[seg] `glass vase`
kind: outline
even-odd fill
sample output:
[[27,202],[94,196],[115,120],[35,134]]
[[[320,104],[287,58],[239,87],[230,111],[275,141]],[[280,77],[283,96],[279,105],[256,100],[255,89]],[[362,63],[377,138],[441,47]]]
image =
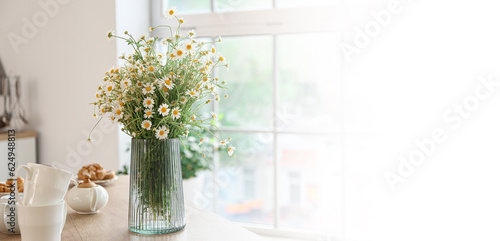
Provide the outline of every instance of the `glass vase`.
[[129,201],[129,229],[134,232],[145,234],[153,234],[170,233],[178,231],[185,227],[185,213],[183,195],[181,163],[179,144],[179,139],[170,139],[161,140],[151,139],[132,139],[131,148],[130,180]]

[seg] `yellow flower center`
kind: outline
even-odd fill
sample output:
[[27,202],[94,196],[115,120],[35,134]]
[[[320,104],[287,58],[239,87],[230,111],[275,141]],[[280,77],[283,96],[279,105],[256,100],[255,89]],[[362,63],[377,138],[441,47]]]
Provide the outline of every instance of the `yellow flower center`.
[[177,55],[180,56],[183,54],[182,50],[177,50]]
[[215,53],[215,48],[212,48],[212,53]]
[[125,103],[120,103],[120,107],[121,105],[123,108],[124,104]]
[[122,114],[121,113],[121,110],[117,110],[116,113],[118,115]]
[[145,48],[144,51],[148,52],[150,49],[151,48]]
[[107,90],[110,91],[112,90],[112,86],[108,86]]
[[146,113],[149,117],[151,115],[151,111],[149,111]]
[[176,56],[174,54],[170,54],[170,57],[173,58]]
[[164,87],[164,91],[167,92],[168,90],[168,88],[166,87]]
[[189,43],[187,46],[186,44],[186,49],[191,50],[192,48],[192,47]]
[[181,98],[181,102],[185,102],[187,100],[185,98]]
[[151,67],[148,67],[149,72],[150,71],[154,71],[154,67],[153,66],[149,66]]
[[99,94],[96,94],[97,99],[99,96]]
[[219,58],[220,61],[224,61],[224,59],[222,56],[220,57]]
[[146,91],[151,91],[151,87],[147,86],[149,87],[146,87]]
[[169,15],[173,15],[174,14],[174,10],[169,10],[168,14],[169,12]]
[[170,79],[166,79],[168,80],[165,80],[165,84],[167,85],[171,85],[171,83]]
[[190,94],[191,95],[195,95],[195,92],[191,91]]
[[163,136],[165,132],[163,131],[161,131],[159,132],[160,136]]
[[142,83],[140,82],[136,84],[138,85],[137,86],[141,87],[142,85]]
[[150,125],[149,123],[145,123],[144,125],[147,129]]
[[147,103],[147,105],[151,105],[151,101],[149,100],[145,103]]
[[176,115],[178,115],[179,112],[176,110],[174,110],[173,114]]
[[166,107],[162,107],[161,110],[162,113],[164,113],[168,110],[167,109]]

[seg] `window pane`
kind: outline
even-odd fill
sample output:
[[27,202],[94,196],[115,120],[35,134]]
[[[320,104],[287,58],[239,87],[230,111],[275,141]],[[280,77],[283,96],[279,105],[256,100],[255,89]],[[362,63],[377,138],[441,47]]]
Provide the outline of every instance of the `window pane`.
[[216,172],[216,183],[219,183],[219,194],[217,198],[217,213],[226,218],[233,221],[261,224],[273,224],[274,220],[273,211],[273,155],[272,146],[273,140],[271,134],[261,133],[254,134],[240,133],[228,133],[224,133],[232,138],[232,144],[237,147],[237,151],[233,157],[228,157],[227,153],[220,153],[220,166]]
[[327,5],[340,4],[340,0],[276,0],[276,7],[280,8],[293,7],[312,6],[323,5]]
[[282,35],[277,37],[278,80],[278,101],[277,130],[320,131],[335,131],[339,130],[340,96],[340,54],[337,46],[341,35],[332,33],[310,34]]
[[278,195],[280,214],[279,226],[283,227],[316,230],[327,232],[338,231],[340,226],[340,203],[341,199],[340,172],[340,143],[339,138],[324,136],[302,135],[283,134],[278,136],[278,161],[279,165],[278,180]]
[[174,6],[178,8],[179,14],[188,14],[203,13],[207,13],[211,12],[210,0],[163,0],[164,2],[165,9],[169,7]]
[[215,11],[219,12],[230,11],[253,10],[260,9],[268,9],[272,8],[272,0],[250,0],[252,1],[246,0],[214,0],[214,7]]
[[231,37],[223,39],[223,43],[218,46],[218,51],[230,61],[232,67],[229,72],[223,68],[219,68],[219,79],[227,81],[229,99],[223,99],[224,93],[220,93],[221,99],[219,103],[221,118],[221,125],[229,127],[254,128],[272,128],[272,36],[253,36],[251,37]]

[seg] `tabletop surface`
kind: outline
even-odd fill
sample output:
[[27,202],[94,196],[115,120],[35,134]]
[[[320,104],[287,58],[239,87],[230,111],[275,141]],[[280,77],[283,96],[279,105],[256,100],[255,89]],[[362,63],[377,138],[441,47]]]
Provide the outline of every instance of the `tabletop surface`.
[[[105,187],[109,195],[109,202],[98,214],[90,215],[80,215],[68,207],[68,213],[67,220],[62,235],[62,241],[74,241],[83,240],[87,241],[130,240],[153,240],[157,241],[161,240],[174,241],[222,241],[263,241],[264,239],[255,234],[216,215],[206,210],[198,209],[193,206],[187,205],[186,210],[187,226],[182,230],[173,234],[147,235],[137,234],[128,230],[128,208],[129,176],[119,176],[117,180]],[[21,240],[20,235],[5,235],[0,233],[0,240],[5,241],[16,241]]]

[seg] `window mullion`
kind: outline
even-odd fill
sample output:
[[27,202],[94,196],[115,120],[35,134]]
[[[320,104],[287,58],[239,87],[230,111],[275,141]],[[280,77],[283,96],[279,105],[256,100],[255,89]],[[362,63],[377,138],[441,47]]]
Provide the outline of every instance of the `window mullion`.
[[[220,156],[218,151],[214,151],[214,162],[213,181],[215,187],[216,184],[216,180],[218,170],[219,172],[220,164]],[[214,187],[213,199],[213,212],[217,214],[218,194],[218,189]],[[212,110],[214,113],[218,113],[219,108],[218,103],[217,101],[212,101]],[[215,68],[211,74],[213,79],[218,74],[218,70]],[[214,40],[213,36],[210,40],[212,43]],[[214,0],[211,0],[212,4]]]
[[276,35],[273,35],[273,76],[272,83],[273,89],[272,95],[273,103],[272,101],[273,107],[273,157],[274,173],[273,177],[274,187],[273,185],[274,191],[274,228],[276,229],[280,226],[278,221],[280,216],[279,208],[278,196],[278,165],[277,136],[277,132],[276,132],[278,124],[277,106],[278,82],[277,59],[277,44]]

